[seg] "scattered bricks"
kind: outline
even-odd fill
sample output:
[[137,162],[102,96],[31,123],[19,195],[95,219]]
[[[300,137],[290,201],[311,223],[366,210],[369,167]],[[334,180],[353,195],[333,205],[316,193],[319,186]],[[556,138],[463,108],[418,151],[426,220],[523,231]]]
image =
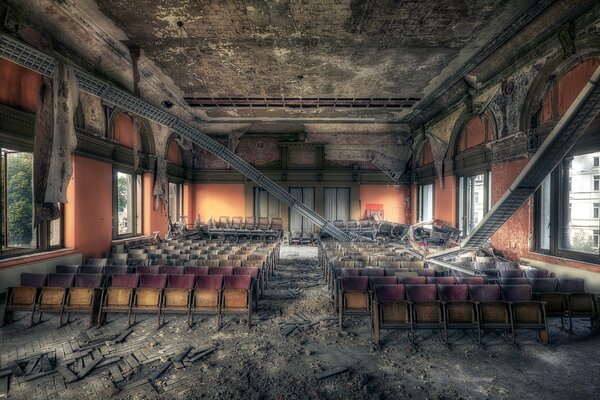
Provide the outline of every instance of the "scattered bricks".
[[115,366],[110,367],[110,371],[113,381],[118,384],[119,383],[125,380],[120,370],[118,365],[113,365]]
[[124,357],[124,358],[131,368],[132,369],[134,369],[140,365],[138,361],[130,354],[129,354]]
[[118,336],[116,338],[114,341],[116,343],[120,343],[124,341],[127,337],[133,330],[131,329],[129,329],[123,332]]

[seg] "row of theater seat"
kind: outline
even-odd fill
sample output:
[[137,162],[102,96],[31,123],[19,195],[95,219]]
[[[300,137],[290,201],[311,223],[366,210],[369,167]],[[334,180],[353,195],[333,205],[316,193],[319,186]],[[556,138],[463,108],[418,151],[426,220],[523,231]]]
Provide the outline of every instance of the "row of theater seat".
[[268,217],[247,217],[244,219],[240,216],[235,216],[230,219],[228,216],[220,216],[218,221],[212,221],[210,228],[225,229],[232,229],[239,230],[243,229],[250,230],[268,230],[283,231],[283,220],[280,218],[271,218],[270,222]]
[[[436,283],[417,284],[407,283],[391,283],[392,277],[341,277],[339,300],[339,324],[342,329],[345,314],[357,314],[370,315],[373,329],[373,343],[380,345],[380,330],[408,330],[410,340],[414,343],[415,331],[419,329],[439,329],[443,343],[448,343],[448,329],[471,329],[478,332],[478,341],[481,342],[481,331],[485,329],[499,329],[510,333],[511,341],[515,342],[515,331],[519,329],[534,329],[538,331],[538,338],[544,343],[548,343],[549,337],[547,326],[547,317],[554,317],[569,320],[569,329],[572,329],[572,318],[578,317],[594,319],[598,319],[598,304],[595,295],[583,291],[583,280],[575,279],[558,281],[552,278],[540,278],[554,281],[554,286],[480,284],[478,277],[462,281],[474,283],[461,283],[447,284],[442,280],[435,280]],[[435,282],[431,277],[428,282]]]
[[[251,325],[252,311],[258,307],[259,288],[258,283],[258,268],[205,269],[200,267],[193,267],[190,274],[157,274],[135,273],[127,274],[117,273],[110,275],[77,273],[21,274],[21,286],[9,288],[5,313],[5,322],[11,322],[15,311],[26,311],[31,313],[31,324],[35,323],[35,316],[37,312],[40,321],[43,313],[60,313],[60,324],[68,322],[72,313],[88,313],[90,317],[90,325],[104,323],[107,313],[128,313],[128,324],[134,323],[137,313],[156,313],[159,327],[166,313],[182,313],[187,315],[189,326],[193,324],[193,314],[215,314],[218,318],[218,326],[221,327],[221,314],[226,313],[247,313],[249,326]],[[62,317],[67,313],[67,321]],[[216,274],[223,271],[226,275]]]

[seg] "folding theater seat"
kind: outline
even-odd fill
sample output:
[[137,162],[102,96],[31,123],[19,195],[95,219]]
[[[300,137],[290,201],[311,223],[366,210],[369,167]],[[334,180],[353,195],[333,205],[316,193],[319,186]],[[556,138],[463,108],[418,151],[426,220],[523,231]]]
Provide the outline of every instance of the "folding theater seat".
[[152,274],[157,275],[155,274],[160,274],[161,267],[159,266],[137,266],[135,270],[136,273],[141,275],[142,274]]
[[344,316],[348,314],[369,315],[371,309],[370,305],[369,284],[369,277],[365,276],[351,276],[349,277],[341,277],[339,281],[340,282],[338,295],[339,311],[339,325],[340,329],[343,329]]
[[524,278],[525,274],[523,270],[517,269],[501,269],[499,270],[500,278]]
[[254,217],[246,217],[245,219],[244,228],[248,230],[254,230],[256,226]]
[[258,220],[258,226],[257,228],[261,230],[266,230],[270,229],[269,217],[259,217]]
[[371,293],[374,293],[374,290],[375,286],[382,285],[393,285],[397,284],[397,280],[398,278],[394,276],[369,276],[369,286]]
[[253,295],[255,291],[253,284],[253,279],[251,275],[238,275],[234,276],[224,276],[223,289],[221,295],[222,299],[221,304],[221,314],[240,314],[242,313],[247,315],[247,320],[248,330],[252,325],[252,311],[254,302]]
[[145,266],[149,264],[149,261],[148,256],[145,252],[140,254],[128,254],[127,259],[127,265],[136,267],[139,266]]
[[210,268],[209,269],[209,275],[216,275],[229,276],[233,275],[233,272],[234,268],[232,267],[212,267]]
[[189,324],[191,327],[193,324],[193,316],[197,314],[211,314],[217,316],[217,328],[220,329],[221,325],[221,294],[223,287],[223,275],[196,275],[195,288],[193,294],[192,301],[190,309]]
[[109,277],[113,276],[115,274],[127,274],[128,270],[128,266],[118,266],[111,265],[104,267],[104,274]]
[[8,288],[6,300],[4,319],[4,323],[12,322],[15,311],[23,311],[31,313],[30,324],[33,324],[34,318],[34,311],[39,295],[40,289],[46,284],[46,274],[21,273],[20,278],[20,286]]
[[208,275],[209,269],[209,267],[199,266],[188,266],[184,267],[184,274],[199,275]]
[[568,304],[569,322],[570,330],[572,330],[573,324],[572,322],[573,318],[589,318],[592,326],[592,329],[599,321],[599,309],[597,296],[594,294],[585,292],[584,280],[580,278],[573,278],[569,279],[559,279],[559,288],[560,292],[567,294]]
[[232,216],[231,228],[237,230],[242,229],[243,224],[243,220],[241,216],[234,216],[233,218]]
[[538,269],[534,268],[530,268],[525,270],[525,277],[529,279],[549,278],[549,274],[548,270]]
[[258,300],[262,295],[262,290],[260,270],[259,268],[243,267],[238,267],[233,269],[233,276],[240,275],[248,275],[252,277],[253,281],[252,285],[255,291],[253,298],[255,302],[254,309],[257,310],[258,306]]
[[478,276],[468,276],[464,277],[456,277],[456,282],[457,284],[478,285],[482,285],[486,282],[485,281],[484,277]]
[[180,275],[184,274],[185,270],[185,266],[160,266],[160,273],[162,274],[175,275]]
[[427,277],[426,280],[427,284],[448,285],[452,285],[456,283],[455,277],[451,276],[446,276],[448,277]]
[[[57,265],[55,271],[57,272],[55,273],[73,274],[77,273],[79,268],[81,268],[77,265]],[[101,268],[103,267],[98,267]]]
[[107,267],[97,266],[91,266],[81,265],[83,266],[79,266],[77,273],[82,274],[104,274]]
[[128,325],[131,325],[131,309],[135,288],[137,288],[139,281],[139,274],[116,274],[112,275],[112,280],[109,287],[108,287],[103,290],[101,306],[98,318],[98,324],[100,325],[105,322],[107,313],[128,313]]
[[126,253],[111,253],[109,257],[107,262],[107,266],[113,265],[116,266],[127,266],[128,264],[128,254]]
[[545,303],[546,317],[549,318],[553,317],[560,318],[562,327],[564,330],[564,319],[568,317],[568,295],[558,291],[558,279],[552,278],[533,278],[528,280],[532,288],[533,299]]
[[500,286],[496,284],[491,284],[487,285],[469,285],[469,291],[471,300],[475,302],[477,313],[477,319],[479,323],[478,330],[478,342],[481,343],[481,329],[494,330],[503,330],[506,338],[508,330],[512,333],[513,329],[510,310],[508,304],[500,299]]
[[279,232],[283,230],[283,220],[280,218],[272,218],[271,221],[271,229],[275,230],[275,231]]
[[61,322],[65,303],[67,290],[72,286],[73,286],[75,274],[70,273],[66,274],[56,273],[51,273],[47,275],[46,285],[40,289],[40,293],[38,297],[38,301],[34,311],[39,313],[39,318],[38,322],[41,322],[43,313],[59,313]]
[[241,267],[241,260],[236,260],[229,259],[225,260],[219,260],[219,267]]
[[230,227],[230,223],[229,218],[228,216],[220,216],[219,219],[217,226],[218,229],[227,229]]
[[108,259],[106,258],[88,258],[84,260],[84,265],[103,266],[109,265],[108,264]]
[[157,327],[160,327],[160,308],[162,301],[163,290],[166,286],[168,276],[164,274],[141,274],[138,287],[135,290],[131,311],[133,315],[133,323],[135,323],[137,313],[157,313]]
[[423,268],[425,269],[420,269],[416,270],[418,276],[433,277],[435,276],[435,270],[428,268]]
[[[104,283],[104,275],[100,274],[96,274],[78,273],[75,277],[75,283],[73,287],[69,287],[63,313],[67,313],[67,318],[66,323],[70,322],[71,313],[89,313],[89,327],[98,322],[98,312],[100,305],[102,290]],[[61,317],[61,324],[63,324],[63,320]]]
[[435,284],[427,284],[423,285],[405,285],[407,299],[410,304],[412,325],[410,339],[414,344],[416,329],[436,329],[440,331],[440,336],[443,340],[442,334],[444,327],[443,313],[442,304],[437,299],[437,290]]
[[397,277],[397,280],[399,284],[426,284],[426,277],[418,276],[405,276],[403,277]]
[[469,329],[474,330],[478,328],[477,312],[474,301],[469,300],[469,289],[467,284],[453,284],[449,285],[437,284],[438,297],[443,306],[444,314],[444,342],[448,344],[448,329]]
[[538,338],[543,344],[548,344],[549,340],[545,308],[545,303],[532,300],[532,288],[530,284],[524,285],[501,285],[502,297],[504,301],[508,302],[511,313],[512,321],[512,342],[515,343],[515,331],[518,329],[533,329],[538,331]]
[[385,269],[383,268],[359,268],[359,275],[362,276],[377,276],[381,277],[385,276]]
[[528,278],[520,277],[522,278],[500,278],[500,284],[503,285],[528,285],[529,283],[530,282],[526,279]]
[[399,284],[394,285],[377,285],[374,290],[372,319],[373,325],[373,343],[380,346],[380,330],[406,330],[410,333],[412,327],[410,307],[405,297],[405,285]]
[[[385,275],[392,276],[396,276],[396,273],[401,272],[409,272],[409,269],[407,268],[402,268],[384,267]],[[378,262],[379,268],[381,268],[382,263],[380,262]],[[385,265],[389,265],[389,263],[387,262],[383,264]]]
[[165,314],[179,313],[183,313],[187,315],[188,324],[191,328],[190,311],[192,300],[192,295],[195,282],[196,276],[192,274],[179,274],[175,275],[167,275],[167,286],[164,288],[160,312],[164,323]]
[[353,277],[360,276],[360,269],[356,268],[336,268],[333,273],[333,278],[331,281],[330,289],[331,293],[331,297],[334,301],[335,304],[337,304],[337,299],[339,298],[340,282],[341,278],[346,277]]

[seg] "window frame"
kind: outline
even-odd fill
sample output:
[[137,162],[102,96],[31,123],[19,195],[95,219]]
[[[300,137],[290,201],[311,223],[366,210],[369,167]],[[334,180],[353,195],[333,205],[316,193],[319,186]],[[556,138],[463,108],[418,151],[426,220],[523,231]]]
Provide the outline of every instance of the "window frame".
[[429,182],[417,183],[417,222],[421,222],[425,221],[423,217],[423,213],[424,209],[423,204],[423,188],[426,186],[431,186],[431,218],[435,220],[435,208],[434,210],[435,202],[435,185],[433,181]]
[[457,220],[459,228],[463,237],[469,236],[470,232],[467,233],[465,228],[467,209],[467,202],[463,201],[466,198],[467,186],[466,184],[460,184],[467,178],[479,175],[484,175],[483,184],[483,213],[482,217],[473,227],[473,229],[481,222],[492,207],[491,196],[491,183],[492,179],[491,172],[491,167],[486,166],[481,168],[470,170],[466,174],[466,172],[456,174],[457,180],[457,199]]
[[[168,196],[168,215],[171,219],[172,223],[179,222],[179,217],[183,215],[183,184],[181,181],[170,179],[167,184]],[[175,216],[170,215],[171,211],[171,195],[170,197],[171,189],[171,185],[175,185],[177,189],[176,202],[177,203],[176,207],[176,211],[177,211]]]
[[[112,234],[113,240],[127,239],[143,235],[143,210],[144,206],[143,191],[144,182],[143,175],[132,169],[134,168],[119,167],[115,166],[113,169],[113,191],[112,195],[113,199],[112,226]],[[133,190],[131,203],[133,207],[133,213],[137,221],[132,226],[132,231],[127,233],[119,234],[118,201],[118,174],[120,173],[130,175],[133,177],[132,182]],[[141,196],[141,209],[138,211],[138,197]],[[137,187],[138,179],[142,181],[138,192]],[[140,232],[138,232],[138,225],[141,227]]]

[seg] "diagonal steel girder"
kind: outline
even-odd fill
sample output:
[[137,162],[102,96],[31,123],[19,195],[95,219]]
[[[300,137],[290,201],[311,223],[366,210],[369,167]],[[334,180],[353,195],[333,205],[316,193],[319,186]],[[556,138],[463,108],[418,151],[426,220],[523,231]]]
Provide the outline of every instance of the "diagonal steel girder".
[[590,125],[600,114],[600,67],[598,67],[584,88],[541,146],[510,187],[476,227],[461,243],[461,248],[479,248],[503,225],[538,188],[545,179],[568,153]]
[[[342,231],[317,213],[298,201],[286,191],[248,163],[220,144],[179,118],[133,95],[78,68],[74,68],[80,90],[142,117],[167,127],[204,149],[217,156],[284,203],[301,214],[334,238],[341,241],[349,241],[359,239]],[[0,34],[0,57],[49,77],[53,76],[56,60],[50,56],[5,34]]]

